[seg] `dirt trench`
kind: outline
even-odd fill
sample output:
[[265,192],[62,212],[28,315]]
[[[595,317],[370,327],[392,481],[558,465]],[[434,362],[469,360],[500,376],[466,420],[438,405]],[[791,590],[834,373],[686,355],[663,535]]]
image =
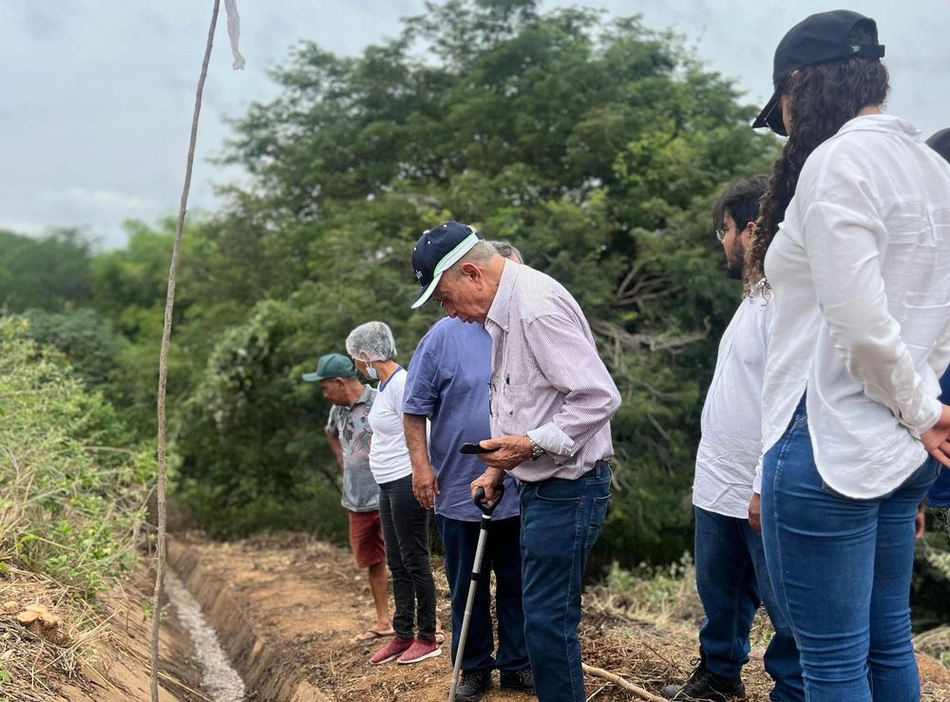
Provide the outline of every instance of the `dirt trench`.
[[[177,539],[169,544],[168,562],[202,606],[205,616],[246,684],[249,701],[284,702],[391,702],[402,699],[417,702],[441,702],[446,699],[451,677],[448,639],[441,656],[413,665],[370,665],[368,659],[386,640],[357,642],[354,637],[373,623],[372,600],[364,572],[354,567],[351,554],[303,535],[281,535],[227,544]],[[529,702],[536,697],[497,688],[497,675],[494,689],[483,698],[486,702]],[[445,579],[437,576],[439,615],[448,628],[450,617]]]
[[214,629],[232,665],[237,669],[254,699],[282,702],[330,702],[329,698],[308,682],[298,668],[293,656],[280,649],[276,642],[263,639],[258,635],[255,623],[248,609],[248,603],[237,597],[231,583],[222,579],[219,573],[203,566],[200,551],[195,545],[187,546],[173,540],[168,547],[168,563],[199,603],[206,618]]
[[[247,702],[440,702],[446,698],[451,676],[448,640],[441,656],[415,665],[369,665],[368,658],[382,642],[357,643],[353,637],[372,623],[372,601],[364,572],[354,567],[350,554],[305,535],[286,534],[230,543],[177,539],[169,544],[169,564],[195,596],[231,660],[247,685]],[[585,597],[585,611],[581,626],[582,655],[586,663],[615,672],[655,694],[667,683],[683,679],[695,654],[697,624],[695,608],[663,618],[625,613],[625,597],[601,592],[596,588]],[[933,660],[921,655],[922,702],[950,702],[950,672]],[[748,702],[768,702],[771,683],[761,664],[764,642],[757,639],[744,674]],[[599,702],[629,701],[636,698],[602,679],[586,677],[587,692]],[[497,684],[483,699],[487,702],[530,702],[535,697],[497,689]],[[436,575],[440,618],[449,623],[448,594],[443,575]]]
[[[364,572],[353,566],[351,554],[302,534],[285,534],[229,543],[174,538],[169,545],[169,565],[196,599],[230,661],[244,679],[247,702],[437,702],[445,700],[451,676],[448,642],[441,656],[415,665],[369,665],[368,658],[382,642],[356,642],[353,637],[373,624],[372,599]],[[0,616],[0,667],[33,660],[34,684],[14,694],[0,682],[0,698],[20,702],[133,702],[148,701],[152,575],[145,557],[134,574],[103,598],[101,625],[83,635],[94,642],[98,655],[66,677],[55,675],[38,642],[25,638],[10,614]],[[684,679],[695,653],[697,628],[702,611],[691,595],[675,594],[669,605],[645,607],[641,594],[596,585],[587,592],[580,630],[583,661],[618,674],[655,694],[667,683]],[[176,605],[161,608],[161,702],[213,702],[213,693],[201,689],[201,672],[188,632],[178,621]],[[769,634],[763,617],[754,630],[751,659],[743,672],[749,702],[768,702],[771,683],[760,661]],[[950,702],[950,672],[933,659],[919,654],[923,702]],[[0,598],[42,602],[54,609],[57,601],[41,583],[32,587],[0,577]],[[635,698],[603,679],[587,676],[587,693],[598,702],[626,702]],[[497,685],[484,697],[485,702],[531,702],[535,697],[498,689]],[[449,624],[447,586],[435,560],[440,618]]]

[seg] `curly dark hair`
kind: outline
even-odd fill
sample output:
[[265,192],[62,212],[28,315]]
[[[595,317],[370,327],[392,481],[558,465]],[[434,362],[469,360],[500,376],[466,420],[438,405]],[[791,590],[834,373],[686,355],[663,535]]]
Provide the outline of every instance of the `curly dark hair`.
[[785,216],[786,210],[795,192],[801,171],[808,156],[822,143],[834,135],[863,108],[870,106],[882,106],[890,89],[887,68],[877,59],[853,58],[845,61],[806,66],[790,75],[782,89],[782,94],[787,96],[791,128],[790,135],[780,158],[775,162],[769,184],[761,203],[759,220],[746,254],[744,281],[745,290],[764,278],[764,261],[767,250]]
[[720,197],[713,208],[713,226],[717,229],[723,225],[724,215],[728,213],[735,222],[737,232],[741,232],[747,226],[750,221],[754,221],[758,218],[761,199],[768,185],[768,177],[764,175],[757,175],[752,177],[742,179],[733,183]]

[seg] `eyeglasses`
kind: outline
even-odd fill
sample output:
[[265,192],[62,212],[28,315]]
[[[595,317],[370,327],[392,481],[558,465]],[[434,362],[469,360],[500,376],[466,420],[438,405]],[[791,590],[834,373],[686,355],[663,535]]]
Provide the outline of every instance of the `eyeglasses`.
[[729,230],[722,228],[717,228],[715,231],[718,242],[722,243],[725,237]]

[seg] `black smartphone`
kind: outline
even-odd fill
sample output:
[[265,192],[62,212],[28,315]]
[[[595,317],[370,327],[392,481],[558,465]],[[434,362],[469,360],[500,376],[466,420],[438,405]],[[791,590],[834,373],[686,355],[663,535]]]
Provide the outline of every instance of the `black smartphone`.
[[461,445],[459,452],[463,454],[475,454],[486,453],[494,451],[495,449],[484,448],[478,443],[467,442]]

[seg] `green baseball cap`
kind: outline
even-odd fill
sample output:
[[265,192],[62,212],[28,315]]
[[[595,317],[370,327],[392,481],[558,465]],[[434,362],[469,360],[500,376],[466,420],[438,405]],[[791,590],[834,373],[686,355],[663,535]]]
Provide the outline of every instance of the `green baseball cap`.
[[305,382],[317,382],[325,379],[338,378],[347,378],[355,376],[356,372],[355,366],[349,357],[339,354],[334,353],[321,356],[317,365],[316,371],[312,373],[305,373],[302,377]]

